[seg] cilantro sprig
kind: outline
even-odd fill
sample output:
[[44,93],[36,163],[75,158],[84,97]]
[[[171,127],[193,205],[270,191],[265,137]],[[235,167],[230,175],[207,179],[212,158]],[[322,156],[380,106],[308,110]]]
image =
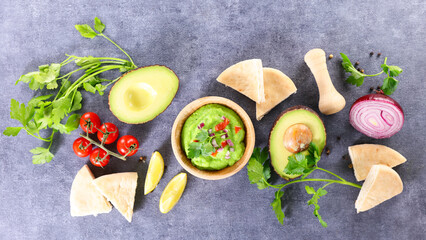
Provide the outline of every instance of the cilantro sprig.
[[[94,94],[103,95],[108,86],[117,81],[119,79],[110,80],[98,77],[101,73],[112,70],[117,70],[121,72],[126,72],[137,67],[129,55],[119,46],[103,33],[105,26],[97,16],[94,20],[94,30],[87,24],[74,26],[84,38],[93,38],[97,36],[103,37],[112,43],[122,51],[130,60],[107,57],[94,57],[90,56],[82,57],[65,54],[68,57],[60,63],[52,63],[39,66],[37,71],[30,72],[21,76],[16,84],[20,82],[27,83],[30,89],[35,91],[45,89],[57,92],[46,95],[36,96],[27,103],[19,103],[16,99],[11,99],[10,112],[10,117],[20,122],[21,126],[16,127],[7,127],[2,133],[7,136],[17,136],[22,129],[28,134],[40,140],[48,143],[48,147],[36,147],[30,151],[33,155],[33,164],[43,164],[51,161],[54,156],[50,151],[55,133],[69,134],[74,130],[78,128],[80,116],[72,113],[82,108],[82,98],[81,90],[83,89]],[[65,66],[74,63],[78,68],[67,73],[61,73],[61,69]],[[80,72],[81,74],[75,81],[71,81],[71,77]],[[45,131],[51,131],[47,138]]]
[[340,53],[342,60],[342,66],[346,72],[351,73],[351,75],[345,80],[350,84],[358,86],[358,87],[362,85],[365,77],[372,77],[380,75],[384,73],[388,76],[383,80],[383,83],[381,89],[385,95],[391,95],[396,89],[398,85],[399,81],[395,78],[403,71],[400,67],[392,65],[387,65],[387,58],[385,58],[384,63],[381,65],[382,71],[376,74],[369,75],[362,73],[355,68],[349,59],[344,53]]
[[201,156],[208,156],[212,154],[215,150],[215,149],[211,143],[211,142],[214,137],[210,137],[207,131],[203,129],[197,134],[195,138],[198,142],[191,142],[189,145],[188,158],[192,159]]
[[[255,148],[247,166],[249,180],[251,184],[257,184],[258,189],[273,188],[277,189],[274,199],[270,205],[271,205],[279,222],[283,224],[285,216],[282,210],[282,201],[281,199],[284,195],[283,188],[294,183],[307,182],[326,182],[326,184],[316,190],[306,184],[305,189],[308,194],[313,195],[311,199],[306,203],[309,205],[314,205],[314,214],[323,227],[327,227],[327,223],[322,218],[319,212],[320,207],[318,203],[319,199],[327,194],[326,187],[335,183],[360,188],[362,186],[347,181],[336,174],[317,166],[317,164],[320,159],[320,155],[318,147],[313,143],[311,143],[308,150],[308,154],[300,153],[295,154],[288,157],[288,163],[286,167],[283,171],[287,174],[292,175],[302,175],[301,179],[295,180],[282,184],[275,185],[270,183],[269,180],[271,176],[270,166],[268,157],[268,149],[265,147],[261,152],[260,148]],[[337,178],[337,180],[333,179],[306,178],[316,170],[319,170],[327,173]]]

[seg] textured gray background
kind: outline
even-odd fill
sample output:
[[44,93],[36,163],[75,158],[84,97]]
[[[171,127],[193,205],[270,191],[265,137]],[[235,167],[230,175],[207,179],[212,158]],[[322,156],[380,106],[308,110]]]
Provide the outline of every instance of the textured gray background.
[[[128,51],[138,65],[164,64],[173,69],[181,79],[180,89],[170,107],[153,121],[140,125],[127,125],[119,122],[109,111],[107,97],[84,94],[84,108],[79,112],[96,111],[103,121],[118,124],[121,133],[136,134],[142,145],[142,154],[149,156],[157,148],[164,157],[167,169],[157,189],[147,196],[143,196],[143,184],[147,167],[132,156],[126,163],[115,159],[104,170],[92,168],[96,176],[114,172],[138,171],[140,178],[132,224],[128,224],[115,208],[111,213],[93,217],[72,218],[69,213],[69,194],[72,181],[76,173],[88,160],[76,158],[70,146],[81,130],[77,130],[70,135],[56,136],[53,148],[56,157],[51,163],[40,166],[32,166],[30,149],[43,144],[21,132],[16,138],[0,136],[2,154],[0,166],[0,239],[275,239],[425,239],[426,232],[425,147],[426,82],[425,59],[425,1],[334,1],[297,1],[276,3],[267,1],[185,1],[69,1],[62,3],[41,0],[29,1],[1,0],[0,5],[0,42],[1,116],[0,127],[17,126],[18,122],[9,119],[9,106],[11,97],[25,103],[35,94],[23,84],[13,85],[21,74],[35,70],[39,64],[63,61],[65,54],[124,57],[116,48],[101,38],[90,40],[81,38],[73,24],[91,23],[96,15],[107,25],[105,33]],[[320,200],[322,217],[330,224],[327,229],[322,228],[312,213],[314,207],[305,205],[308,198],[303,184],[288,188],[283,199],[286,218],[283,227],[278,223],[269,205],[273,198],[274,190],[259,190],[249,183],[245,169],[227,180],[208,181],[189,176],[187,187],[178,205],[165,216],[158,211],[159,198],[168,181],[175,175],[183,170],[173,156],[169,137],[172,124],[179,111],[188,103],[202,96],[217,95],[232,99],[243,107],[254,121],[257,146],[265,146],[273,122],[280,112],[293,105],[304,104],[317,111],[318,92],[312,76],[303,60],[304,54],[313,47],[320,47],[337,56],[328,62],[329,71],[337,89],[346,97],[347,105],[340,113],[330,116],[321,115],[327,129],[330,156],[323,156],[319,166],[336,172],[348,180],[355,181],[352,170],[347,167],[350,162],[341,158],[347,154],[347,146],[357,143],[381,143],[396,149],[408,159],[407,163],[395,168],[406,185],[402,194],[365,213],[357,214],[353,205],[359,191],[348,186],[329,186],[329,194]],[[398,90],[393,96],[404,108],[406,121],[401,132],[389,139],[376,141],[354,130],[348,123],[349,107],[357,98],[369,92],[369,87],[379,85],[383,78],[377,77],[366,80],[366,84],[359,88],[344,83],[345,75],[340,65],[339,52],[345,52],[354,61],[359,60],[368,73],[377,72],[386,55],[389,63],[401,66],[404,70]],[[215,81],[219,73],[231,64],[250,58],[262,58],[264,66],[281,69],[295,82],[299,92],[272,110],[260,123],[255,120],[255,104],[247,98]],[[382,52],[382,57],[369,57],[369,51]],[[274,176],[273,182],[280,183],[284,181]]]

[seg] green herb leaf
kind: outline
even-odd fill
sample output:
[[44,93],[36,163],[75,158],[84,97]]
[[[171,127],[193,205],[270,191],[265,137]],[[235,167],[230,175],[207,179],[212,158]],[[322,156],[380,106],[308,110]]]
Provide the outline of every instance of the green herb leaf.
[[192,159],[200,156],[201,155],[201,151],[202,143],[200,142],[193,142],[189,144],[188,157],[190,159]]
[[347,78],[347,82],[353,85],[360,86],[363,84],[364,80],[364,78],[366,75],[360,72],[354,67],[349,59],[344,53],[340,53],[340,54],[342,58],[342,66],[346,72],[351,73],[351,76]]
[[29,151],[34,154],[33,155],[32,159],[33,164],[42,164],[50,162],[53,158],[54,156],[48,149],[41,147],[37,147]]
[[79,127],[80,117],[80,115],[78,114],[73,114],[68,118],[66,123],[65,125],[66,129],[66,133],[69,134],[73,131]]
[[283,210],[282,212],[281,198],[284,194],[284,192],[280,190],[279,190],[275,192],[275,197],[271,205],[274,211],[279,222],[283,225],[283,221],[285,217]]
[[384,72],[390,76],[391,77],[395,77],[399,75],[403,71],[400,67],[396,66],[388,65],[384,63],[384,64],[381,65],[382,68]]
[[83,37],[92,39],[98,35],[88,24],[85,24],[81,25],[75,25],[76,30],[78,30]]
[[381,89],[385,95],[391,95],[396,89],[398,85],[398,80],[392,77],[389,77],[385,78],[382,86]]
[[65,117],[68,112],[70,105],[70,101],[68,97],[62,97],[62,98],[55,100],[52,104],[53,109],[52,110],[52,117],[53,123],[58,124],[59,124],[61,120]]
[[7,127],[3,132],[4,135],[9,136],[17,136],[19,132],[24,128],[22,127]]
[[95,17],[94,22],[94,26],[95,30],[96,30],[100,33],[102,33],[105,28],[105,26],[98,17]]
[[327,223],[324,221],[319,213],[320,206],[318,204],[318,200],[319,200],[321,196],[323,196],[327,194],[327,192],[325,189],[321,188],[319,188],[316,192],[313,187],[307,186],[305,186],[305,189],[307,193],[313,195],[311,199],[307,202],[309,206],[310,205],[314,205],[314,210],[313,214],[317,217],[322,226],[325,228],[327,227]]
[[215,148],[210,144],[212,143],[207,143],[203,144],[203,145],[201,149],[203,157],[204,156],[210,156],[215,150]]
[[247,169],[248,170],[247,174],[251,184],[257,184],[258,189],[262,189],[269,188],[269,186],[267,182],[271,176],[270,162],[268,159],[268,149],[265,147],[261,153],[260,148],[255,148],[251,157],[248,164]]
[[44,95],[37,97],[36,97],[32,99],[28,102],[28,106],[39,106],[39,103],[44,103],[42,102],[52,97],[53,95],[54,94],[50,94],[48,95]]
[[[69,111],[70,112],[76,111],[81,109],[82,105],[81,106],[82,97],[81,92],[77,91],[76,92],[74,96],[74,99],[73,99],[71,107]],[[70,102],[72,101],[70,100],[69,100]]]
[[[87,56],[89,57],[84,57],[78,58],[74,61],[77,66],[86,67],[86,69],[92,69],[97,67],[101,65],[101,62],[99,58],[95,58],[91,56]],[[89,67],[87,66],[92,65]]]
[[195,137],[198,141],[203,142],[209,137],[208,132],[204,130],[202,130],[195,136],[197,137]]
[[26,126],[28,123],[32,118],[34,114],[35,110],[33,106],[30,106],[26,107],[24,103],[20,104],[17,100],[13,99],[11,99],[10,116],[13,119],[20,121],[23,126]]
[[288,157],[288,163],[284,170],[283,170],[285,174],[292,175],[300,175],[304,173],[306,169],[307,170],[311,170],[308,167],[307,160],[306,156],[302,153],[298,153]]
[[261,181],[264,177],[263,170],[264,170],[263,166],[259,161],[252,157],[253,158],[250,158],[247,168],[248,172],[248,177],[251,184],[256,184]]

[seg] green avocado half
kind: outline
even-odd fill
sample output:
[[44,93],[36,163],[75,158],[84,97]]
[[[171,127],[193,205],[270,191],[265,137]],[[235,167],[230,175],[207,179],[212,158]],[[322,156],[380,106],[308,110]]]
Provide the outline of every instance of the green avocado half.
[[[283,172],[288,162],[288,157],[293,154],[286,149],[284,145],[284,135],[287,128],[295,124],[302,123],[309,127],[312,133],[312,142],[315,143],[321,154],[326,144],[326,133],[324,125],[317,113],[308,107],[304,106],[294,106],[284,111],[277,119],[270,133],[269,140],[269,149],[270,151],[271,163],[275,171],[283,178],[287,180],[301,176],[299,175],[288,175]],[[307,149],[302,153],[308,154]]]
[[110,90],[109,101],[110,110],[120,121],[132,124],[137,124],[150,121],[156,117],[168,107],[174,98],[179,86],[179,79],[173,71],[165,66],[156,65],[143,67],[130,71],[123,75],[119,79]]

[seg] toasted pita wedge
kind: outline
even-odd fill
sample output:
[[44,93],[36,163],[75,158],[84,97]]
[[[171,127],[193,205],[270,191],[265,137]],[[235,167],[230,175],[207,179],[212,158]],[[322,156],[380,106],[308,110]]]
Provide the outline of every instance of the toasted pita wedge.
[[88,166],[84,165],[79,171],[73,181],[71,189],[70,198],[70,208],[71,216],[80,216],[95,215],[102,213],[109,213],[113,207],[111,205],[105,198],[96,188],[92,182],[94,177]]
[[132,219],[134,202],[136,190],[138,174],[135,172],[125,172],[123,173],[118,173],[106,175],[99,177],[92,181],[97,188],[114,206],[130,223]]
[[243,61],[229,67],[218,76],[217,81],[218,81],[232,88],[245,95],[257,103],[265,102],[264,89],[263,74],[262,63],[260,59],[252,59]]
[[403,191],[403,184],[401,179],[397,172],[391,168],[387,166],[383,165],[373,165],[361,189],[357,199],[355,203],[355,207],[358,213],[361,212],[366,211],[391,198],[399,194]]
[[270,68],[263,68],[264,91],[265,95],[265,101],[261,103],[256,103],[256,118],[258,121],[262,119],[264,115],[265,115],[273,108],[298,90],[292,80],[282,72],[276,69]]
[[361,144],[359,145],[355,145],[348,148],[354,171],[355,176],[357,181],[361,181],[365,179],[369,172],[372,165],[380,164],[385,165],[390,167],[394,167],[405,162],[406,162],[406,158],[396,151],[388,147],[383,145],[373,144]]

